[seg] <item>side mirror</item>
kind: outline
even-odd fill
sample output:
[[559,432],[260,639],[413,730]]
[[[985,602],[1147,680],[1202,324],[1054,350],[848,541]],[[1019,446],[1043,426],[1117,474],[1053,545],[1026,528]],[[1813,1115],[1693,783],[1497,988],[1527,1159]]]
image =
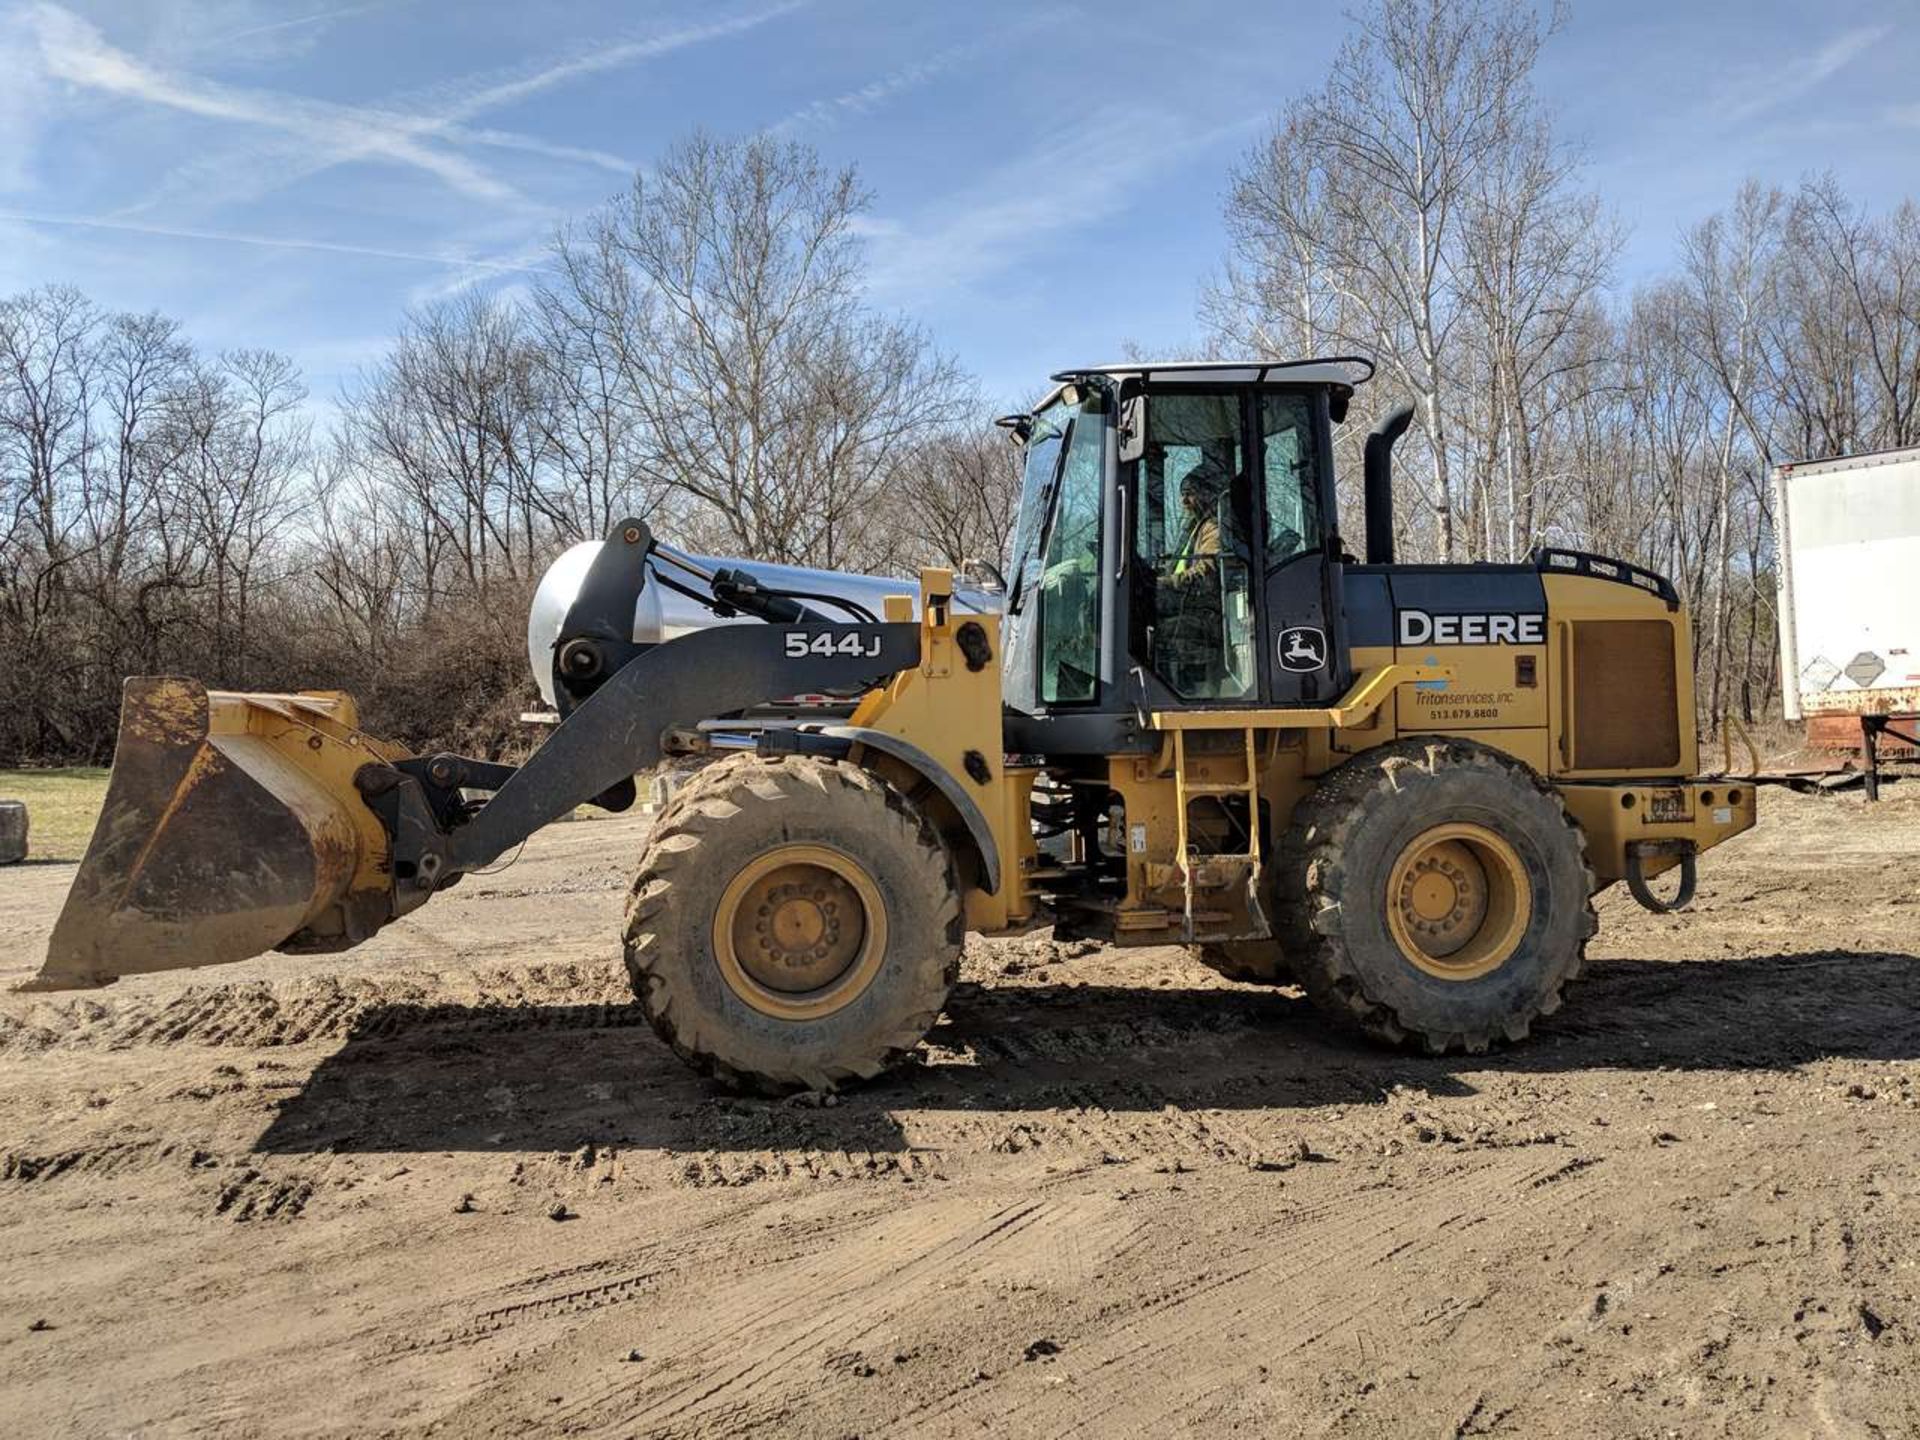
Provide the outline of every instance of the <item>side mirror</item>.
[[1138,460],[1144,452],[1144,432],[1143,397],[1136,392],[1121,403],[1119,412],[1117,437],[1118,441],[1117,459],[1122,463]]
[[980,557],[968,557],[962,560],[960,573],[963,580],[973,587],[991,593],[1006,594],[1007,583],[1001,570],[992,562]]

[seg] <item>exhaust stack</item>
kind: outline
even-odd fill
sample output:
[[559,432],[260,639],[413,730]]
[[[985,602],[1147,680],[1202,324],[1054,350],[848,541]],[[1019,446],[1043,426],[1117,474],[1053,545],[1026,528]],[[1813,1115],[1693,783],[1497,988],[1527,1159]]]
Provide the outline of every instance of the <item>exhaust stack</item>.
[[1366,564],[1387,565],[1394,561],[1391,453],[1394,445],[1410,426],[1415,414],[1414,405],[1405,402],[1384,417],[1366,439],[1364,450],[1364,513],[1366,533]]

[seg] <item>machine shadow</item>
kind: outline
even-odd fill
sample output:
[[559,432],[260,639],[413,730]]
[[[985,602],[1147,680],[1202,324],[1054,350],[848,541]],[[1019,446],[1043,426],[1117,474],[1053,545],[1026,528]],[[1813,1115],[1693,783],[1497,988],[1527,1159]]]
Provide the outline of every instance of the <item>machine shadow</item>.
[[1397,1084],[1438,1096],[1474,1094],[1473,1077],[1596,1069],[1712,1071],[1782,1070],[1822,1058],[1920,1059],[1920,954],[1814,951],[1702,962],[1593,961],[1562,1014],[1539,1023],[1530,1042],[1478,1056],[1430,1057],[1371,1046],[1329,1026],[1295,990],[1140,989],[1100,985],[961,986],[930,1040],[930,1058],[823,1104],[817,1096],[780,1101],[727,1095],[691,1073],[649,1032],[636,1006],[389,1005],[360,1015],[344,1044],[290,1095],[257,1144],[262,1152],[572,1151],[588,1145],[692,1151],[793,1150],[884,1152],[911,1148],[896,1112],[1019,1111],[1075,1107],[1144,1112],[1172,1106],[1242,1110],[1381,1103]]

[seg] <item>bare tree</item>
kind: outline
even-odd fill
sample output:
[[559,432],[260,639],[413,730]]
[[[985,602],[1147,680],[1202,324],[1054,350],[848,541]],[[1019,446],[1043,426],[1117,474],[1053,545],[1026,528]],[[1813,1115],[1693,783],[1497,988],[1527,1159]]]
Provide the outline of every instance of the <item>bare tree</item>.
[[632,338],[642,332],[645,294],[637,279],[590,235],[571,229],[562,232],[553,248],[561,279],[532,292],[531,305],[543,405],[540,419],[555,474],[554,500],[563,509],[562,533],[571,539],[604,535],[618,520],[635,513],[671,522],[672,488],[648,447],[648,437],[627,381]]
[[1232,246],[1221,277],[1202,291],[1201,317],[1233,352],[1281,358],[1311,356],[1366,330],[1362,314],[1337,281],[1336,258],[1352,247],[1334,232],[1336,214],[1328,173],[1312,154],[1310,128],[1289,114],[1235,170],[1224,218]]
[[1777,305],[1777,252],[1785,203],[1781,193],[1750,183],[1741,189],[1730,218],[1715,215],[1694,229],[1684,240],[1680,297],[1684,310],[1683,340],[1715,385],[1714,495],[1710,526],[1715,555],[1705,648],[1712,661],[1707,700],[1709,716],[1723,714],[1735,536],[1733,507],[1744,440],[1752,446],[1748,463],[1763,468],[1771,461],[1767,379],[1773,366],[1767,348],[1765,318]]
[[1022,453],[1002,429],[982,422],[941,432],[901,450],[892,457],[886,482],[888,499],[883,520],[895,548],[889,568],[905,568],[917,563],[941,563],[957,569],[969,560],[981,559],[998,566],[1004,563],[1020,494]]
[[1436,529],[1434,548],[1443,559],[1456,554],[1456,504],[1449,446],[1454,336],[1462,311],[1463,216],[1489,173],[1506,164],[1513,147],[1538,134],[1530,76],[1544,36],[1539,16],[1518,0],[1378,0],[1359,13],[1321,91],[1289,106],[1275,134],[1241,163],[1228,204],[1229,229],[1237,248],[1226,294],[1252,286],[1263,294],[1256,316],[1282,317],[1279,337],[1315,345],[1323,338],[1373,354],[1420,405],[1430,468],[1427,503]]
[[1476,364],[1478,384],[1460,384],[1456,400],[1479,442],[1478,552],[1511,561],[1530,551],[1539,536],[1539,515],[1568,477],[1541,451],[1557,411],[1596,379],[1602,353],[1576,339],[1583,325],[1590,325],[1592,299],[1607,280],[1620,240],[1603,216],[1597,198],[1573,189],[1576,155],[1554,142],[1544,117],[1535,115],[1515,124],[1507,139],[1477,169],[1461,212],[1461,252],[1454,271],[1464,317],[1461,347]]
[[861,297],[861,253],[849,226],[866,201],[851,171],[829,172],[807,148],[761,138],[733,142],[698,133],[675,148],[629,195],[560,243],[560,279],[540,301],[547,333],[591,338],[619,382],[599,399],[636,431],[634,472],[644,488],[668,487],[668,504],[698,543],[771,560],[834,566],[868,565],[888,549],[869,524],[890,456],[959,417],[966,393],[957,371],[914,327],[867,310]]
[[545,467],[552,433],[538,382],[547,372],[520,311],[481,297],[469,297],[410,316],[387,359],[345,397],[342,409],[347,452],[354,463],[376,474],[406,500],[407,522],[417,535],[417,573],[412,577],[426,611],[446,595],[487,599],[497,581],[515,590],[540,566],[555,526],[567,522],[568,505],[555,501]]
[[263,352],[241,352],[210,363],[198,357],[172,321],[158,315],[104,314],[74,291],[47,288],[0,302],[0,491],[7,503],[0,533],[0,746],[13,755],[102,757],[110,743],[124,675],[189,668],[221,682],[257,676],[268,653],[251,624],[283,533],[298,518],[306,468],[306,427],[294,412],[304,394],[288,361]]

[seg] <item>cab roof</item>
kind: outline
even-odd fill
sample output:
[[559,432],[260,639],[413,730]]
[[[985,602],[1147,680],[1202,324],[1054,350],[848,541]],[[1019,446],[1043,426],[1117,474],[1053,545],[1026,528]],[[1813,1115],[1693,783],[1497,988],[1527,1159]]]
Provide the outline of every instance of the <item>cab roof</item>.
[[1225,385],[1275,383],[1298,384],[1326,384],[1349,392],[1373,377],[1375,366],[1371,360],[1357,356],[1332,356],[1287,360],[1139,361],[1083,367],[1058,372],[1050,378],[1060,384],[1097,375],[1115,380],[1135,379],[1156,384],[1202,384]]
[[1130,381],[1158,385],[1326,385],[1335,422],[1341,420],[1355,388],[1373,378],[1376,368],[1372,360],[1356,356],[1329,356],[1292,360],[1135,361],[1063,370],[1052,375],[1053,388],[1027,412],[1000,417],[996,422],[1023,442],[1031,416],[1057,401],[1068,384],[1096,381],[1124,384]]

